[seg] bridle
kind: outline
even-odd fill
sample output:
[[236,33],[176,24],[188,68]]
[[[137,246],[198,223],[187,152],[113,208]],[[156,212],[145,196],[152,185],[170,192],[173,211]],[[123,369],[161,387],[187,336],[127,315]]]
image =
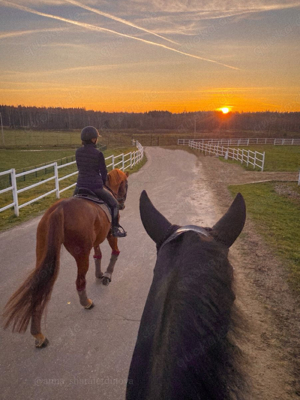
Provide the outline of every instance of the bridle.
[[[159,247],[159,251],[160,250],[164,247],[163,246],[172,241],[181,235],[186,232],[191,231],[195,232],[203,236],[207,237],[211,237],[211,236],[207,231],[206,229],[198,226],[192,225],[187,225],[177,229],[169,236],[165,239],[164,239],[162,243]],[[173,226],[172,226],[173,228],[175,227]]]

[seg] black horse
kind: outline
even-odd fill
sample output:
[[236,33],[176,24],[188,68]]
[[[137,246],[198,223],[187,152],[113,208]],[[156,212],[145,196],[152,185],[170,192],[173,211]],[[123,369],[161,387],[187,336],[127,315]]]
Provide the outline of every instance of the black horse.
[[143,190],[140,200],[140,212],[144,227],[157,246],[157,260],[154,271],[154,276],[143,313],[129,373],[126,396],[127,400],[174,400],[205,399],[223,400],[244,398],[244,377],[239,368],[239,358],[240,352],[234,340],[236,322],[235,295],[233,289],[233,270],[228,260],[228,250],[242,231],[246,216],[246,207],[242,195],[238,194],[226,214],[211,228],[202,228],[194,226],[181,227],[173,225],[157,211]]

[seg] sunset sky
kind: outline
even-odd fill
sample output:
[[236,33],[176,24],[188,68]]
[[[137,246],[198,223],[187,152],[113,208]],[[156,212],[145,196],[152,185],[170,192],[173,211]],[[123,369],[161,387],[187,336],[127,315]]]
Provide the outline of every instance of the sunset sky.
[[89,0],[82,2],[71,0],[20,0],[0,1],[0,104],[13,105],[56,107],[80,107],[102,111],[143,112],[153,110],[167,110],[173,112],[212,110],[227,106],[231,111],[300,111],[300,0],[279,1],[275,0],[163,0]]

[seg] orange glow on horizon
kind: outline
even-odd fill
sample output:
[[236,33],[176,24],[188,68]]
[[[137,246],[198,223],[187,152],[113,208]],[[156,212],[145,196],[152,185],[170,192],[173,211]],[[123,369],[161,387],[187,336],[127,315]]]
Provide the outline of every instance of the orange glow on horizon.
[[231,108],[227,107],[220,107],[222,108],[218,108],[217,111],[220,111],[224,114],[228,114],[231,110]]

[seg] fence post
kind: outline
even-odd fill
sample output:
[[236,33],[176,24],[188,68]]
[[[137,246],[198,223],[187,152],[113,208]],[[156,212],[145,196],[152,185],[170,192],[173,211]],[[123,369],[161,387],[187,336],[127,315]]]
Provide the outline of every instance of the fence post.
[[55,162],[54,165],[55,184],[56,192],[56,198],[59,199],[60,197],[59,184],[58,167],[57,162]]
[[19,216],[18,198],[17,186],[16,173],[15,169],[12,169],[11,176],[12,191],[13,195],[14,207],[14,212],[16,216]]
[[112,155],[112,169],[114,169],[114,155]]
[[132,163],[132,154],[134,153],[130,152],[130,168],[131,170],[133,166]]
[[262,165],[261,171],[263,172],[264,168],[265,156],[265,152],[263,152]]
[[125,166],[124,157],[124,153],[122,153],[122,171],[124,171]]
[[255,169],[256,165],[256,150],[254,153],[254,160],[253,165],[253,169]]

